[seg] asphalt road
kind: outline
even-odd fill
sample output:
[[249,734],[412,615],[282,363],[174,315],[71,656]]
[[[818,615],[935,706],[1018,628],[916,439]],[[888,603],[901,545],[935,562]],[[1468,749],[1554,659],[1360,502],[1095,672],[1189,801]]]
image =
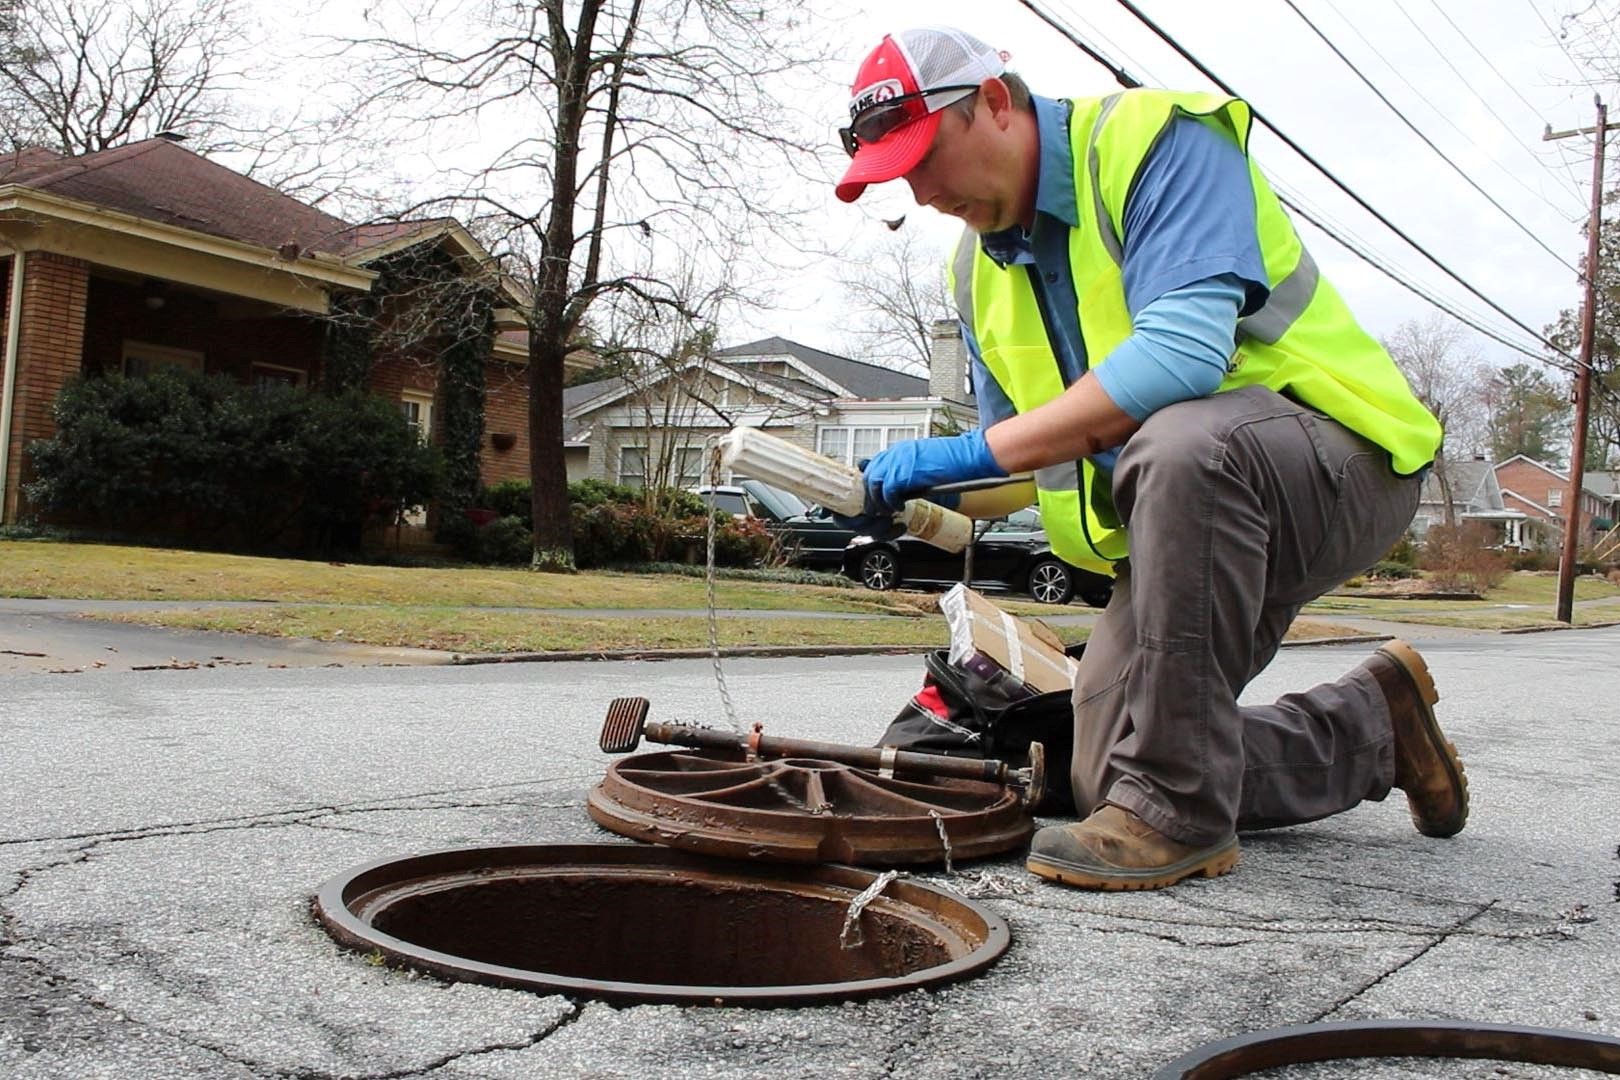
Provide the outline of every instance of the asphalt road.
[[[594,744],[605,701],[629,691],[651,697],[654,718],[718,720],[714,679],[706,662],[553,664],[482,667],[211,668],[0,677],[0,1077],[143,1078],[673,1076],[1141,1077],[1205,1040],[1281,1024],[1361,1018],[1463,1018],[1620,1034],[1620,728],[1615,715],[1620,629],[1424,642],[1443,696],[1442,718],[1464,753],[1475,796],[1469,829],[1450,842],[1418,837],[1399,798],[1307,826],[1247,837],[1237,873],[1152,894],[1086,894],[1034,881],[1009,857],[929,877],[972,893],[990,882],[1008,895],[983,899],[1013,926],[1012,950],[982,977],[953,987],[844,1006],[771,1010],[653,1006],[625,1008],[433,980],[372,965],[334,946],[309,916],[309,896],[330,875],[375,858],[470,844],[608,841],[583,813],[582,798],[608,762]],[[726,670],[742,716],[805,737],[870,742],[920,680],[916,657],[729,661]],[[1365,654],[1366,646],[1288,649],[1252,690],[1257,700],[1335,676]],[[1571,1076],[1533,1066],[1385,1063],[1299,1068],[1272,1077]]]

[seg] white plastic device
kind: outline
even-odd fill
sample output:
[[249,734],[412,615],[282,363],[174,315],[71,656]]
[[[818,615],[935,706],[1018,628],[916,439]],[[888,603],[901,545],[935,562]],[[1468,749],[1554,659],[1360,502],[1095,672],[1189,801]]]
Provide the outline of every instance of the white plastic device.
[[[722,467],[788,490],[838,513],[851,516],[861,514],[865,504],[864,483],[860,471],[754,428],[738,427],[720,438],[717,447]],[[948,552],[962,551],[972,539],[973,523],[967,516],[920,499],[908,500],[896,518],[910,534]]]

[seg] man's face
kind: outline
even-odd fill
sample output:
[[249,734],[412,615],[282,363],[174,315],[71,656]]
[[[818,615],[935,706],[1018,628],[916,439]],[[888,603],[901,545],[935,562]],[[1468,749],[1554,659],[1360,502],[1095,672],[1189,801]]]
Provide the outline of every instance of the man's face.
[[1004,148],[999,145],[1002,132],[984,104],[982,95],[975,98],[975,117],[971,123],[954,108],[946,108],[933,142],[926,156],[904,176],[918,203],[963,220],[978,233],[999,231],[1016,224],[1015,194],[1010,183],[1013,174],[999,166]]

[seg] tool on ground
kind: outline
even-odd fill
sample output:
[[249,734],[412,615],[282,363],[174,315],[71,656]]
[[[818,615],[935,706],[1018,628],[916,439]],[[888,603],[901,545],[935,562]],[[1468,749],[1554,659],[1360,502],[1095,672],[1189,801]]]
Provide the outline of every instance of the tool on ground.
[[642,697],[615,698],[610,704],[600,736],[600,747],[605,753],[620,754],[634,750],[643,739],[662,744],[742,753],[749,759],[813,758],[866,769],[883,776],[950,777],[986,782],[1019,789],[1024,805],[1031,808],[1038,804],[1045,790],[1045,748],[1038,742],[1029,745],[1030,765],[1020,769],[1000,760],[957,757],[901,750],[891,747],[866,747],[766,735],[757,721],[748,734],[690,725],[648,721],[650,702]]
[[[736,428],[717,440],[721,467],[790,491],[799,496],[848,517],[862,514],[865,507],[865,489],[861,471],[753,428]],[[918,498],[907,501],[895,518],[912,535],[950,553],[964,550],[973,538],[973,522],[966,516]]]

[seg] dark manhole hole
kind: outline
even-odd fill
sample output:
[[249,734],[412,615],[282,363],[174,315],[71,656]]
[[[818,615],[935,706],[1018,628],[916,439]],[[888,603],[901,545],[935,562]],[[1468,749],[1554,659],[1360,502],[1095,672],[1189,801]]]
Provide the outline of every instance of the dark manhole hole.
[[879,877],[872,872],[848,866],[767,866],[718,860],[662,848],[613,844],[466,848],[373,863],[340,875],[322,886],[314,902],[317,918],[340,943],[452,979],[613,1000],[766,1005],[859,998],[950,982],[973,974],[997,960],[1009,943],[1009,929],[998,916],[945,891],[906,878],[892,881],[860,912],[858,946],[845,949],[840,938],[851,901]]

